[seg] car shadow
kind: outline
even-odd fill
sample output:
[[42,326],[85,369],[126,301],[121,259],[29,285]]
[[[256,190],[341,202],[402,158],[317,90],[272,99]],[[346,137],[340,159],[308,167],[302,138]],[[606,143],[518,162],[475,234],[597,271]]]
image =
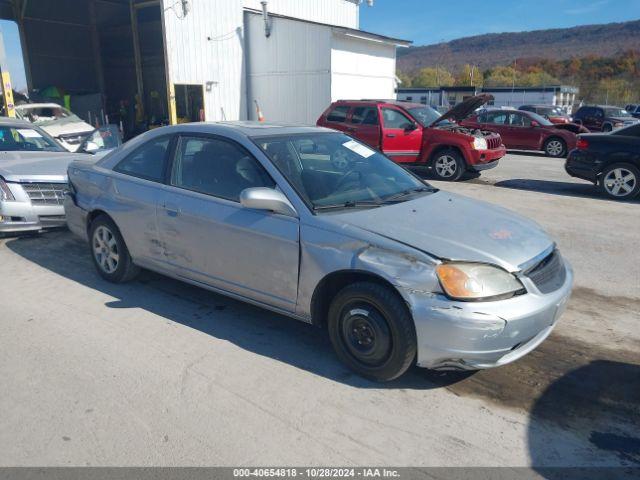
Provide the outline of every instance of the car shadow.
[[526,179],[517,178],[497,181],[491,184],[496,187],[550,194],[554,195],[584,198],[591,198],[604,201],[609,201],[619,203],[640,203],[640,199],[622,200],[618,200],[610,199],[600,192],[596,186],[586,183],[565,182],[548,180]]
[[325,330],[304,323],[170,278],[144,269],[135,281],[125,284],[113,284],[102,279],[97,273],[91,260],[87,245],[67,232],[50,232],[40,236],[14,238],[6,241],[7,248],[25,259],[66,278],[114,298],[104,304],[107,308],[120,309],[143,309],[167,320],[178,323],[218,339],[224,339],[248,351],[277,360],[326,378],[358,388],[427,389],[446,387],[471,377],[471,372],[435,372],[413,367],[399,379],[386,383],[371,382],[352,372],[337,360]]
[[[636,474],[640,473],[640,365],[617,360],[594,360],[586,364],[569,371],[546,387],[531,408],[528,432],[528,441],[532,464],[546,479],[566,478],[566,472],[540,467],[550,465],[550,459],[555,459],[558,465],[566,466],[566,460],[573,455],[571,444],[577,439],[584,446],[595,465],[632,467]],[[624,467],[611,471],[600,471],[596,468],[591,472],[586,472],[579,478],[639,478],[625,475]]]

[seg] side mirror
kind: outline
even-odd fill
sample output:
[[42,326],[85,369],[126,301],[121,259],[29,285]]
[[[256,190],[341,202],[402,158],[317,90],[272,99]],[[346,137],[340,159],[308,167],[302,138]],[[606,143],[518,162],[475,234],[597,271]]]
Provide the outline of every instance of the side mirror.
[[537,120],[532,120],[531,122],[531,126],[534,127],[538,127],[540,126],[539,122],[535,121]]
[[240,194],[240,202],[243,207],[252,209],[269,211],[291,217],[298,217],[297,212],[283,193],[275,189],[263,187],[256,187],[243,190]]
[[418,128],[416,124],[412,123],[408,124],[407,125],[404,129],[406,132],[410,132],[415,130]]
[[82,150],[88,153],[93,153],[99,150],[100,148],[97,144],[91,141],[87,141],[82,147]]

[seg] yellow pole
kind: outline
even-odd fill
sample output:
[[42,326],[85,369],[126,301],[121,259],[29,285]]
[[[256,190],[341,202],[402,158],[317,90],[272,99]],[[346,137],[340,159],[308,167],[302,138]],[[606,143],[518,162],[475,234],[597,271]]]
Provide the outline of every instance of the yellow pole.
[[2,83],[2,87],[3,99],[6,115],[6,116],[15,118],[16,115],[14,102],[12,86],[9,72],[2,71],[1,75]]

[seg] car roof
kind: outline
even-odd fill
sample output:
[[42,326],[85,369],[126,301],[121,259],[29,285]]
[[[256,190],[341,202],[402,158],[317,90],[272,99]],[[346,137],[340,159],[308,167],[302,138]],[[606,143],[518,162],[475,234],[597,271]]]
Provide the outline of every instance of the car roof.
[[27,121],[21,119],[8,117],[0,117],[0,126],[15,126],[21,128],[34,128],[33,124]]
[[[255,121],[225,121],[223,122],[202,122],[186,123],[178,125],[178,127],[191,127],[194,131],[209,132],[214,133],[226,130],[240,133],[248,137],[255,137],[285,135],[306,134],[322,132],[340,133],[334,130],[322,127],[310,126],[304,126],[282,123],[263,123]],[[163,127],[167,129],[173,127]]]
[[391,99],[381,100],[383,99],[362,99],[358,100],[339,100],[333,103],[336,105],[344,104],[347,105],[351,104],[358,105],[391,105],[406,108],[421,107],[425,107],[426,105],[419,103],[401,100]]
[[14,106],[17,108],[65,108],[60,105],[55,103],[23,103],[25,104],[21,104]]

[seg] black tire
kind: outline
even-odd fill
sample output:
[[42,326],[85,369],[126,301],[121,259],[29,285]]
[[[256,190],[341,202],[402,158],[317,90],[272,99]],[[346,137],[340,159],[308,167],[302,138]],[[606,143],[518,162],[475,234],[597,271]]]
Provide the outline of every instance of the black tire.
[[378,284],[367,282],[359,282],[346,287],[337,294],[330,306],[328,316],[328,331],[333,346],[339,359],[353,370],[364,377],[376,381],[390,381],[402,375],[412,364],[416,355],[417,343],[414,323],[406,305],[395,291]]
[[125,243],[119,230],[115,223],[106,215],[100,215],[92,221],[89,230],[89,245],[91,257],[98,272],[104,279],[114,283],[122,283],[130,281],[139,273],[140,269],[133,262]]
[[600,189],[607,197],[617,200],[628,200],[637,196],[640,192],[640,170],[631,164],[625,163],[616,163],[606,167],[600,175],[598,183]]
[[433,155],[430,163],[432,174],[435,179],[445,181],[458,181],[466,170],[466,164],[464,159],[459,152],[455,150],[448,149],[446,150],[440,150]]
[[602,131],[606,133],[608,133],[612,131],[613,129],[612,125],[608,123],[607,123],[603,125],[603,127]]
[[566,157],[567,153],[567,146],[566,142],[562,139],[558,137],[550,137],[545,141],[544,146],[544,151],[547,156],[555,158]]

